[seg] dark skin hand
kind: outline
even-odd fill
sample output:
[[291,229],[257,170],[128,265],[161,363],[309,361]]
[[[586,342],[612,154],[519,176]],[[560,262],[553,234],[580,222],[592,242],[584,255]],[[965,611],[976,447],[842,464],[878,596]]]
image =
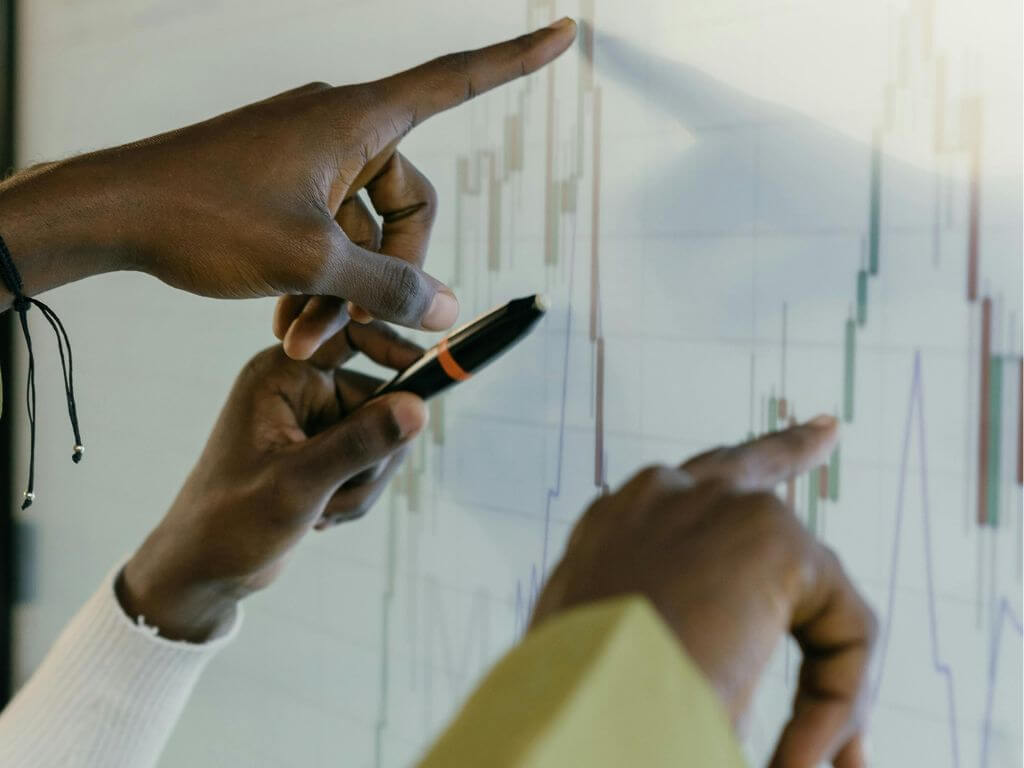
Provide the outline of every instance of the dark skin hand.
[[167,638],[201,641],[212,636],[233,617],[237,601],[274,581],[289,553],[311,529],[323,529],[361,516],[373,504],[400,463],[408,444],[426,425],[427,413],[422,400],[405,392],[378,398],[360,406],[382,381],[340,368],[358,349],[379,364],[400,370],[422,355],[422,349],[378,321],[365,325],[354,325],[328,340],[309,363],[290,360],[278,345],[255,356],[240,373],[203,453],[167,514],[125,566],[118,587],[119,598],[130,616],[143,616]]
[[[449,289],[421,269],[438,201],[431,183],[395,148],[406,134],[429,117],[544,66],[566,50],[575,38],[576,24],[566,19],[530,34],[483,49],[452,54],[375,82],[338,87],[316,82],[200,123],[142,141],[31,169],[0,185],[0,230],[23,277],[28,295],[97,273],[126,269],[145,271],[171,285],[206,297],[235,298],[289,295],[278,314],[287,353],[304,359],[346,322],[345,299],[354,303],[353,316],[364,322],[372,316],[415,328],[441,331],[454,323],[459,305]],[[374,217],[356,195],[364,189],[383,225],[378,239]],[[12,295],[0,287],[0,311],[10,306]]]
[[785,633],[792,633],[804,652],[792,716],[780,737],[771,765],[775,768],[812,768],[827,759],[837,768],[859,768],[865,764],[861,742],[869,660],[877,629],[872,612],[851,584],[834,554],[812,537],[772,490],[781,481],[820,464],[836,441],[837,426],[830,416],[732,448],[702,454],[680,466],[644,469],[618,491],[594,502],[575,527],[563,558],[540,595],[532,620],[534,625],[571,607],[632,592],[648,597],[717,692],[736,726],[741,722],[774,649]]

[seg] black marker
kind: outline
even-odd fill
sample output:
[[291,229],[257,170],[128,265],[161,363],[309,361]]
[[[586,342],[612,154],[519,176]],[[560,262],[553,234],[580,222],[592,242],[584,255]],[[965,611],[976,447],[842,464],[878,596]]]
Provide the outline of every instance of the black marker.
[[400,391],[413,393],[426,400],[456,383],[467,379],[505,352],[526,335],[543,315],[547,308],[542,295],[533,295],[514,300],[485,314],[453,332],[428,351],[418,360],[400,372],[391,380],[374,393],[374,397]]

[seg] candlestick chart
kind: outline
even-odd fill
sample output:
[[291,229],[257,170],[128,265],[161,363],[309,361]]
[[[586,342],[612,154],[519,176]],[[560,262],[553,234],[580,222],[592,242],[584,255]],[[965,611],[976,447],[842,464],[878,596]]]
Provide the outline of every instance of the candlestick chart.
[[[24,5],[27,71],[40,85],[24,88],[24,164],[150,135],[182,124],[185,103],[199,119],[310,80],[347,83],[376,77],[450,50],[491,42],[570,15],[579,22],[578,42],[555,63],[416,127],[401,149],[437,186],[439,210],[425,267],[457,293],[465,320],[515,297],[544,292],[551,308],[532,333],[499,361],[430,403],[430,422],[378,503],[364,518],[302,542],[275,587],[247,602],[244,632],[207,670],[166,751],[164,765],[406,765],[414,762],[493,663],[527,631],[532,609],[582,510],[650,463],[676,464],[711,447],[757,438],[826,412],[840,419],[840,443],[822,463],[777,488],[805,527],[835,552],[879,619],[878,647],[868,678],[868,750],[872,765],[986,768],[1021,765],[1022,719],[1022,229],[1020,4],[1001,0],[749,0],[695,1],[521,0],[511,3],[221,0],[215,3],[72,4],[44,0]],[[88,473],[48,462],[48,495],[32,507],[40,564],[36,596],[20,615],[19,675],[24,680],[119,547],[134,546],[157,515],[192,465],[224,393],[246,358],[268,342],[269,306],[256,302],[203,302],[130,275],[109,275],[63,289],[60,306],[82,360],[80,405],[94,440]],[[782,641],[761,682],[741,739],[754,765],[764,763],[790,710],[799,675],[800,650]],[[40,445],[64,444],[66,424],[40,420]],[[39,382],[61,382],[55,360],[39,359]],[[165,353],[192,338],[187,360]],[[153,409],[151,392],[167,393],[169,407]]]
[[[419,689],[425,718],[441,725],[439,701],[464,696],[476,673],[528,627],[530,611],[575,518],[589,501],[649,461],[675,462],[703,448],[771,433],[821,412],[835,413],[843,425],[841,442],[823,464],[778,489],[809,530],[838,552],[877,612],[882,630],[870,681],[872,755],[875,765],[1014,765],[1020,763],[1021,371],[1020,336],[1020,211],[1000,206],[1001,182],[986,180],[982,156],[986,91],[977,72],[952,76],[953,61],[970,69],[970,58],[939,43],[936,2],[888,9],[888,66],[878,74],[878,97],[841,133],[789,108],[745,95],[679,58],[660,55],[615,30],[621,11],[594,0],[572,8],[531,1],[527,16],[531,25],[571,12],[582,21],[576,61],[544,71],[493,100],[484,114],[490,141],[475,141],[453,161],[452,285],[482,308],[505,297],[502,286],[541,285],[555,298],[550,317],[506,383],[490,382],[475,404],[446,399],[434,405],[431,437],[410,463],[388,503],[410,550],[435,530],[488,541],[490,579],[469,578],[478,589],[457,598],[439,582],[419,586],[408,569],[407,599],[432,601],[413,635],[396,630],[394,590],[386,592],[381,636],[409,653],[407,680],[384,676],[377,723],[377,758],[384,761],[396,697]],[[756,762],[767,758],[788,710],[798,674],[799,650],[791,643],[781,648],[759,695],[746,747]],[[461,608],[461,624],[442,618],[444,600]],[[454,584],[483,561],[471,557],[458,565]],[[393,566],[411,569],[393,549]],[[460,525],[444,519],[457,506]]]

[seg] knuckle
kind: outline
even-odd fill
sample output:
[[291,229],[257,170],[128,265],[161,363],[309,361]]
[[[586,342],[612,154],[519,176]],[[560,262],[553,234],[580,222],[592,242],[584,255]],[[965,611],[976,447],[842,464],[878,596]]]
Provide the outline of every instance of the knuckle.
[[458,77],[465,89],[463,99],[467,101],[473,98],[476,94],[475,86],[471,72],[471,51],[461,51],[443,56],[438,60],[439,68],[450,74]]
[[735,453],[736,447],[724,444],[720,444],[705,451],[694,457],[691,461],[720,460]]
[[464,51],[458,51],[445,54],[436,59],[437,68],[449,73],[461,73],[466,71],[468,64],[468,52]]
[[808,559],[806,536],[804,530],[787,506],[774,492],[761,490],[744,494],[740,497],[739,502],[749,532],[766,554],[770,552],[777,553],[790,567],[802,570],[806,567]]
[[332,87],[330,84],[323,81],[312,81],[303,86],[303,90],[311,92],[319,92],[328,90]]
[[535,44],[535,34],[532,32],[528,32],[519,35],[512,41],[518,53],[523,54],[531,50]]
[[425,176],[420,176],[420,191],[419,193],[423,203],[423,210],[422,215],[432,222],[435,220],[437,212],[439,200],[437,190],[431,181]]
[[820,556],[825,567],[834,573],[841,574],[843,570],[840,559],[835,551],[830,547],[824,545],[820,545]]
[[733,453],[735,449],[729,446],[724,445],[720,445],[695,455],[682,464],[684,469],[688,470],[705,472],[708,471],[714,474],[721,474],[722,465]]
[[528,61],[531,57],[535,44],[535,36],[531,33],[525,33],[514,39],[513,44],[517,61],[519,66],[520,75],[523,76],[533,69]]
[[382,241],[382,233],[380,227],[374,222],[366,222],[365,224],[361,224],[357,230],[355,226],[350,226],[346,234],[354,244],[369,251],[380,252]]
[[869,650],[875,648],[877,644],[879,635],[879,621],[876,613],[865,601],[861,600],[861,622],[866,646]]
[[666,505],[672,505],[692,489],[692,485],[687,481],[677,468],[661,464],[655,464],[644,468],[634,475],[619,492],[627,501],[629,513],[627,517],[638,522],[649,518],[656,509],[664,509]]
[[712,475],[701,480],[697,487],[701,493],[707,497],[714,498],[724,497],[734,492],[734,487],[730,480],[723,476],[719,475]]
[[395,417],[393,412],[390,408],[383,409],[374,427],[374,435],[377,439],[376,442],[383,442],[388,451],[393,450],[395,446],[399,445],[402,440],[402,429]]
[[[373,83],[358,83],[340,86],[333,89],[338,101],[344,104],[346,114],[345,119],[351,127],[361,127],[371,111],[373,106],[380,101],[380,92]],[[337,109],[335,105],[335,112],[337,115]]]
[[248,360],[241,370],[237,378],[238,384],[249,384],[262,380],[275,368],[288,360],[280,346],[276,345],[265,349]]
[[762,470],[768,469],[771,465],[770,456],[766,456],[765,452],[752,449],[748,449],[743,446],[736,446],[728,449],[724,452],[721,460],[731,474],[736,480],[741,482],[745,479],[758,474]]
[[237,378],[237,382],[241,384],[259,380],[262,376],[266,369],[267,365],[264,357],[264,353],[260,353],[248,360],[244,365]]
[[784,503],[775,493],[765,490],[758,490],[745,495],[745,500],[755,512],[765,516],[769,516],[773,519],[784,519],[789,516],[789,511]]
[[609,497],[603,497],[593,503],[575,522],[568,538],[567,550],[573,550],[581,546],[588,538],[592,529],[598,524],[594,521],[599,519],[608,511],[609,505],[607,501]]
[[374,443],[373,437],[367,425],[358,421],[348,425],[343,431],[339,438],[338,445],[339,452],[350,460],[357,461],[369,455]]
[[869,651],[874,647],[877,641],[879,630],[879,622],[875,612],[847,575],[841,559],[833,548],[821,545],[820,552],[824,569],[834,574],[838,587],[852,606],[852,611],[864,645]]
[[780,440],[779,445],[786,458],[792,459],[802,456],[810,450],[814,448],[815,444],[814,434],[804,426],[799,426],[777,433]]
[[418,320],[427,309],[428,292],[422,275],[411,264],[396,258],[387,258],[382,276],[382,290],[381,301],[386,312],[395,319],[407,322]]
[[652,490],[664,485],[671,470],[665,464],[655,464],[644,468],[635,475],[632,482],[638,489],[647,490]]

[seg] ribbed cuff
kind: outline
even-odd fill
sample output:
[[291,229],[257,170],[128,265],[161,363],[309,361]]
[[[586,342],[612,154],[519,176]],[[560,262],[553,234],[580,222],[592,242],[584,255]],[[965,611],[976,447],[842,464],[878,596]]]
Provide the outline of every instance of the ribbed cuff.
[[70,622],[42,664],[0,718],[0,764],[7,766],[111,766],[153,766],[206,663],[238,633],[242,620],[240,608],[229,631],[202,645],[161,638],[156,629],[131,620],[120,607],[113,588],[121,567],[116,568]]

